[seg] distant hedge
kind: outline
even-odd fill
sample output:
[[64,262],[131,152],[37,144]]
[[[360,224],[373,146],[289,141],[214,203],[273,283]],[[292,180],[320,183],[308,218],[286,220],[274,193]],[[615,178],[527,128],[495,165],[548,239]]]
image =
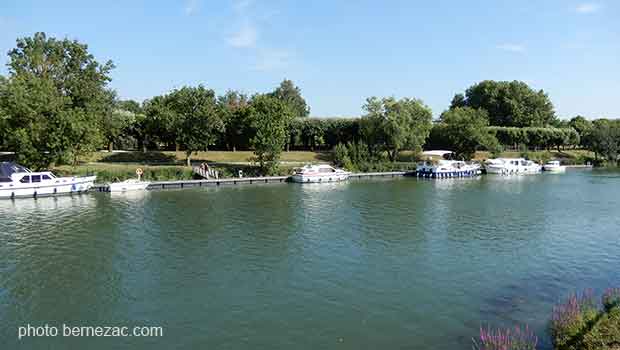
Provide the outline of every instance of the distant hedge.
[[520,145],[526,145],[530,148],[538,149],[566,146],[577,146],[580,142],[580,137],[576,130],[572,128],[536,127],[527,127],[523,128],[511,127],[501,127],[491,126],[488,130],[495,135],[498,140],[502,145],[509,146],[516,148]]
[[[513,127],[503,127],[491,126],[486,129],[497,138],[500,144],[507,148],[517,149],[523,145],[530,149],[543,149],[575,146],[579,145],[580,137],[576,130],[572,128],[559,128],[549,127],[545,128],[539,127],[527,127],[523,128]],[[451,146],[447,140],[445,128],[445,125],[441,123],[436,123],[433,127],[425,146],[426,149],[450,149]]]

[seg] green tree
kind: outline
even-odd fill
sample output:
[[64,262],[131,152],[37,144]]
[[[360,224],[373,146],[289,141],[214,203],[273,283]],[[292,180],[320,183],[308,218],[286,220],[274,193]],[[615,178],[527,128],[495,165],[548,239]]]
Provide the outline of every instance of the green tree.
[[590,136],[590,148],[597,156],[600,155],[604,157],[609,162],[616,165],[618,161],[618,155],[620,152],[620,120],[599,119],[594,121],[593,122],[593,127]]
[[109,92],[105,89],[110,80],[109,73],[113,67],[111,60],[104,64],[98,63],[88,51],[87,45],[67,39],[60,40],[49,38],[43,33],[37,33],[32,37],[17,39],[17,46],[9,52],[8,79],[0,100],[0,109],[5,110],[5,134],[7,146],[16,152],[17,160],[25,165],[38,169],[70,159],[75,163],[80,154],[94,150],[102,141],[99,128],[101,116],[109,106]]
[[0,75],[0,149],[7,147],[6,143],[8,135],[8,114],[4,110],[2,105],[2,101],[5,97],[7,93],[6,91],[7,87],[7,82],[6,78]]
[[287,105],[291,112],[294,117],[306,117],[310,114],[310,110],[304,98],[302,97],[300,88],[294,85],[294,83],[290,80],[286,79],[281,82],[280,86],[273,91],[270,95],[273,97],[275,97]]
[[593,125],[591,121],[582,116],[578,115],[569,121],[569,126],[576,130],[580,137],[580,145],[587,147],[589,146],[589,137],[592,131]]
[[237,147],[247,147],[249,144],[249,102],[247,95],[234,91],[227,91],[225,95],[219,97],[218,101],[225,126],[225,131],[223,135],[224,139],[224,143],[228,149],[232,149],[233,152],[237,150]]
[[147,118],[145,114],[143,106],[139,102],[132,100],[120,100],[115,104],[118,110],[126,114],[128,118],[131,116],[130,121],[128,121],[125,130],[125,134],[135,139],[137,142],[138,149],[140,149],[145,153],[147,149],[147,144],[145,141],[147,137]]
[[445,126],[444,130],[446,139],[448,143],[457,156],[468,160],[472,158],[478,148],[483,147],[494,152],[499,145],[497,140],[488,130],[488,117],[487,112],[481,109],[475,109],[468,107],[457,107],[444,112],[441,116],[441,121]]
[[453,98],[451,108],[466,107],[486,110],[489,116],[490,125],[497,126],[512,126],[521,127],[534,126],[541,127],[553,125],[556,119],[553,106],[547,94],[542,90],[536,91],[529,87],[526,83],[518,81],[496,81],[486,80],[467,88],[464,99],[459,93]]
[[380,99],[376,97],[367,98],[366,104],[362,107],[367,113],[360,119],[360,128],[366,143],[369,144],[374,153],[386,151],[391,161],[395,161],[399,151],[406,148],[414,150],[420,150],[430,132],[432,125],[432,111],[421,100],[406,98],[398,100],[392,97]]
[[273,174],[277,171],[279,158],[287,141],[288,135],[288,127],[293,119],[293,114],[287,105],[278,99],[268,95],[256,95],[252,97],[249,113],[253,135],[251,142],[257,159],[263,172],[269,175]]
[[176,130],[176,141],[185,147],[187,167],[191,165],[191,154],[196,151],[205,150],[216,141],[218,134],[224,131],[224,123],[219,112],[215,92],[200,85],[197,87],[185,87],[175,90],[166,97],[166,109],[171,113],[172,117],[173,125]]
[[143,107],[145,116],[141,123],[141,132],[143,135],[142,143],[144,152],[148,146],[156,146],[160,143],[174,143],[178,141],[177,134],[178,129],[174,119],[175,116],[169,107],[167,95],[154,96],[150,99],[145,101]]
[[101,117],[101,126],[100,128],[102,135],[107,143],[109,152],[112,152],[114,148],[114,144],[119,142],[119,138],[128,131],[128,130],[135,122],[135,114],[131,111],[122,109],[120,104],[116,99],[116,94],[112,92],[109,92],[109,100],[105,109]]

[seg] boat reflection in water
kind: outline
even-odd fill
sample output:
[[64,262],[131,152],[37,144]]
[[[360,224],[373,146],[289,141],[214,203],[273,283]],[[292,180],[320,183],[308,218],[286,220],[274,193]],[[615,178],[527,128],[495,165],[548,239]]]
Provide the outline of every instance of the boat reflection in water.
[[20,198],[12,200],[0,200],[0,216],[5,216],[9,217],[21,213],[33,214],[39,212],[49,213],[49,215],[59,212],[68,210],[78,212],[95,207],[96,203],[96,198],[91,195],[71,195],[51,197],[43,197],[35,199],[29,198]]

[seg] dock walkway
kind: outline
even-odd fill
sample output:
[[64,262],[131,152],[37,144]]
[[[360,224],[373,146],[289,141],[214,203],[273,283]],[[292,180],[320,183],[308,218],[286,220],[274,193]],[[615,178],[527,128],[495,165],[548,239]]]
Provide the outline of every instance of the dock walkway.
[[[148,188],[150,190],[161,189],[184,188],[215,186],[237,185],[246,184],[266,184],[292,182],[291,176],[267,176],[265,177],[251,177],[233,178],[211,179],[164,181],[157,181],[151,182]],[[361,179],[383,177],[402,177],[411,173],[403,171],[394,171],[392,172],[382,172],[354,173],[350,174],[349,179]],[[97,184],[91,189],[100,192],[106,192],[109,190],[107,184]]]

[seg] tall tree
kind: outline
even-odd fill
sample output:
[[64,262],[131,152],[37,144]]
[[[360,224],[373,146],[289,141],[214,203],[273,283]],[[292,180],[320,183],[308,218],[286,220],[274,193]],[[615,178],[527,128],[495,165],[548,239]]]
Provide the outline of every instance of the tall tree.
[[499,141],[488,131],[488,117],[487,112],[481,109],[474,109],[470,107],[457,107],[444,112],[441,116],[440,121],[444,124],[443,131],[447,142],[450,148],[456,153],[457,157],[469,160],[473,157],[477,149],[481,147],[494,151],[499,145]]
[[392,97],[380,99],[376,97],[367,98],[366,104],[362,107],[367,113],[360,119],[360,128],[367,144],[371,145],[375,152],[386,151],[390,159],[394,162],[399,151],[406,148],[416,150],[420,150],[430,132],[432,125],[432,111],[421,100],[406,98],[398,100]]
[[143,107],[145,117],[141,124],[141,131],[143,135],[142,143],[144,152],[150,146],[156,146],[160,143],[166,143],[173,142],[176,137],[175,134],[170,135],[169,130],[174,131],[174,126],[172,113],[169,109],[167,103],[166,95],[158,95],[160,96],[155,96],[145,101]]
[[165,97],[165,113],[169,113],[172,124],[176,131],[176,136],[175,141],[179,144],[185,146],[186,160],[187,166],[191,166],[191,154],[196,151],[205,150],[216,141],[218,134],[224,131],[224,123],[218,110],[215,92],[200,85],[197,87],[184,87],[174,91]]
[[134,138],[137,143],[138,149],[140,149],[144,152],[146,152],[148,144],[147,143],[147,118],[145,114],[143,106],[138,102],[134,100],[121,100],[116,103],[117,110],[121,113],[125,114],[129,120],[128,119],[124,134]]
[[598,156],[599,155],[603,156],[609,163],[618,164],[618,156],[620,152],[620,120],[598,119],[593,121],[593,127],[590,133],[590,144],[589,148]]
[[254,152],[263,172],[269,175],[273,174],[277,171],[279,158],[282,152],[288,137],[288,127],[294,117],[288,106],[280,100],[272,96],[266,95],[255,95],[252,99],[249,113],[253,135],[251,142]]
[[569,126],[576,130],[580,137],[580,145],[585,146],[585,147],[589,146],[589,137],[592,131],[593,125],[591,121],[582,116],[578,115],[570,120],[568,123]]
[[518,81],[496,81],[486,80],[469,87],[466,91],[464,98],[461,94],[457,94],[452,101],[451,108],[466,107],[486,110],[489,116],[490,125],[497,126],[512,126],[521,127],[536,126],[541,127],[553,125],[556,118],[553,106],[547,94],[542,90],[536,91],[529,87],[526,83]]
[[7,82],[6,78],[0,74],[0,149],[4,149],[7,145],[8,129],[7,125],[8,121],[8,114],[3,110],[3,106],[2,100],[6,97]]
[[310,110],[304,98],[302,97],[300,88],[294,85],[294,83],[290,80],[286,79],[281,82],[280,86],[273,91],[270,95],[278,99],[288,106],[292,113],[294,117],[306,117],[310,114]]
[[234,91],[227,91],[225,95],[219,97],[218,102],[221,113],[225,124],[224,141],[225,144],[228,149],[232,149],[233,152],[237,150],[237,147],[247,147],[249,143],[249,101],[248,97],[244,94]]
[[70,159],[75,163],[80,154],[93,150],[101,143],[99,128],[101,116],[109,106],[109,92],[105,89],[110,80],[109,73],[113,67],[111,60],[103,64],[98,63],[88,51],[87,45],[67,39],[60,40],[49,38],[43,33],[37,33],[32,37],[17,39],[17,47],[10,51],[8,67],[9,75],[0,103],[7,116],[5,123],[7,145],[16,152],[18,162],[37,169],[46,167],[51,163]]
[[114,144],[119,142],[120,137],[128,132],[129,129],[136,121],[134,113],[128,110],[122,109],[122,104],[118,101],[114,92],[110,91],[108,96],[109,100],[106,107],[101,116],[101,125],[100,129],[103,137],[107,143],[109,152],[112,152],[114,148]]

